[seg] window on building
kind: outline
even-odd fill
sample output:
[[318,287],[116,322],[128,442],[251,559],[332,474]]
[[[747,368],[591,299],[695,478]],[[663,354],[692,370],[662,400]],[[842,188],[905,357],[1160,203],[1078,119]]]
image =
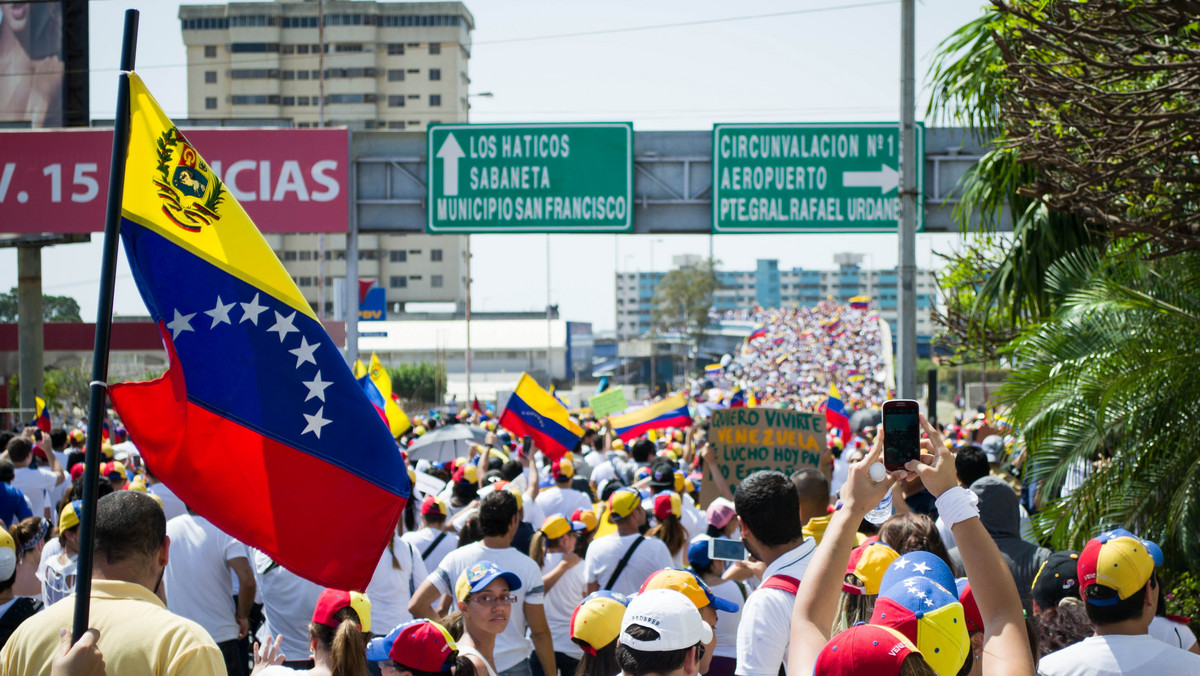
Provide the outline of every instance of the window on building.
[[419,275],[410,275],[408,278],[411,280],[416,281],[421,281],[423,276]]
[[306,106],[310,105],[310,97],[306,96],[299,96],[298,99],[298,105],[302,106]]
[[296,72],[296,78],[300,80],[310,80],[310,70],[301,70]]
[[435,43],[431,42],[428,46],[429,54],[436,55],[441,53],[440,47],[440,43]]
[[230,98],[233,105],[280,105],[280,95],[237,95]]
[[229,72],[232,79],[278,79],[280,75],[279,71],[275,69],[235,69]]
[[431,275],[430,282],[432,288],[443,288],[443,275]]
[[283,106],[294,106],[296,101],[294,96],[285,96],[281,98]]
[[439,262],[443,260],[443,249],[431,249],[430,254],[430,262]]
[[359,260],[378,260],[378,251],[373,249],[369,250],[361,250],[358,252]]
[[217,108],[217,97],[205,97],[205,108],[208,110],[213,110]]
[[295,80],[295,70],[284,70],[280,72],[280,78],[283,80]]
[[439,81],[441,78],[441,73],[440,69],[436,68],[430,68],[429,71],[429,79],[432,81]]
[[339,43],[335,45],[335,52],[360,52],[364,51],[362,43]]
[[403,95],[391,95],[387,97],[387,105],[390,107],[403,107],[405,104],[405,99]]
[[393,130],[405,130],[405,123],[402,121],[389,121],[387,124],[387,128]]
[[236,53],[275,53],[279,52],[280,43],[269,43],[259,42],[257,43],[231,43],[230,48],[231,52]]
[[407,285],[407,278],[403,276],[389,276],[389,288],[405,288]]
[[387,51],[388,55],[404,55],[404,43],[389,43],[387,46]]
[[297,256],[297,252],[290,250],[285,250],[283,253],[283,261],[292,261],[296,260]]
[[294,54],[295,50],[295,45],[287,44],[281,44],[281,54],[289,55]]
[[404,70],[400,69],[389,69],[387,72],[387,79],[389,82],[402,81],[405,79],[405,74]]
[[441,96],[437,94],[431,94],[429,98],[429,106],[434,107],[441,106]]
[[205,78],[205,83],[208,84],[217,83],[217,71],[206,71],[204,76]]
[[313,285],[313,278],[308,276],[302,276],[298,278],[298,285],[301,287],[308,287]]
[[407,252],[404,250],[393,250],[389,252],[389,261],[394,263],[397,262],[406,262],[407,258]]
[[308,44],[300,44],[296,46],[296,54],[305,54],[309,53],[310,47]]
[[204,48],[204,54],[205,58],[215,58],[217,55],[217,47],[214,45],[206,45]]
[[304,250],[299,252],[299,260],[305,261],[312,260],[312,251],[308,250]]

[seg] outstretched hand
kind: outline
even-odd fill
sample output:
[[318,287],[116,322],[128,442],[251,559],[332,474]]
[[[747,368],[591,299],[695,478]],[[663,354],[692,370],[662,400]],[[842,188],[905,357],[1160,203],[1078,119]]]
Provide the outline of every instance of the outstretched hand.
[[850,466],[847,480],[841,490],[842,501],[845,509],[851,514],[860,519],[880,502],[894,483],[903,476],[905,472],[898,472],[887,475],[880,481],[872,480],[869,470],[872,464],[882,461],[883,451],[883,437],[880,435],[869,453],[860,461]]
[[268,666],[282,664],[286,658],[284,654],[279,650],[282,639],[282,633],[272,641],[269,637],[266,643],[260,646],[258,642],[254,642],[254,665],[251,675],[258,673]]

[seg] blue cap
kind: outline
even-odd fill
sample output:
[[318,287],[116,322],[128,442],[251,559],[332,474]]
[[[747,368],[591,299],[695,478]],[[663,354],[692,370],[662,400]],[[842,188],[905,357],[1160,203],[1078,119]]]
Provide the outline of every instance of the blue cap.
[[913,551],[903,555],[892,563],[882,579],[880,589],[885,590],[902,580],[913,576],[928,577],[945,589],[952,590],[957,589],[954,575],[949,566],[941,558],[934,554],[926,551]]
[[690,544],[687,553],[687,558],[690,564],[693,564],[699,567],[707,567],[713,562],[709,555],[709,538],[702,538]]

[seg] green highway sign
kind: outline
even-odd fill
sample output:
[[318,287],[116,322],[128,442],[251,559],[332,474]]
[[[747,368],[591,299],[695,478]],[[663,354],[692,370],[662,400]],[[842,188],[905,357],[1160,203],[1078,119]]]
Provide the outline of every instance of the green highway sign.
[[624,233],[633,230],[633,131],[631,123],[559,123],[551,124],[448,124],[431,126],[427,133],[427,233],[532,233],[555,232],[586,233]]
[[[716,124],[713,130],[712,232],[717,233],[860,232],[896,232],[899,224],[899,125],[878,123],[790,124]],[[924,129],[918,125],[916,162],[918,191],[923,193]],[[917,208],[917,231],[923,230],[923,206]]]

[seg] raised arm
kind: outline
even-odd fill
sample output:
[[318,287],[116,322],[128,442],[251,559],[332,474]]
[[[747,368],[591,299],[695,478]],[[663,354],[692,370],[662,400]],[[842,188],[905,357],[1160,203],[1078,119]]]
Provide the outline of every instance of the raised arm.
[[865,516],[883,497],[895,481],[895,477],[887,476],[877,483],[870,478],[869,468],[872,463],[879,462],[882,456],[882,441],[880,436],[871,452],[861,461],[850,467],[847,480],[842,490],[843,507],[833,514],[829,525],[806,570],[798,591],[792,617],[787,671],[791,674],[811,674],[818,655],[829,639],[829,631],[835,617],[841,586],[851,551],[856,544],[855,535],[857,527]]
[[958,485],[953,455],[945,448],[941,434],[922,415],[919,420],[929,439],[923,442],[922,462],[910,461],[908,469],[917,473],[929,491],[936,497],[940,514],[952,530],[985,627],[983,668],[985,676],[1034,674],[1034,668],[1019,595],[1011,573],[995,543],[982,524],[970,492]]

